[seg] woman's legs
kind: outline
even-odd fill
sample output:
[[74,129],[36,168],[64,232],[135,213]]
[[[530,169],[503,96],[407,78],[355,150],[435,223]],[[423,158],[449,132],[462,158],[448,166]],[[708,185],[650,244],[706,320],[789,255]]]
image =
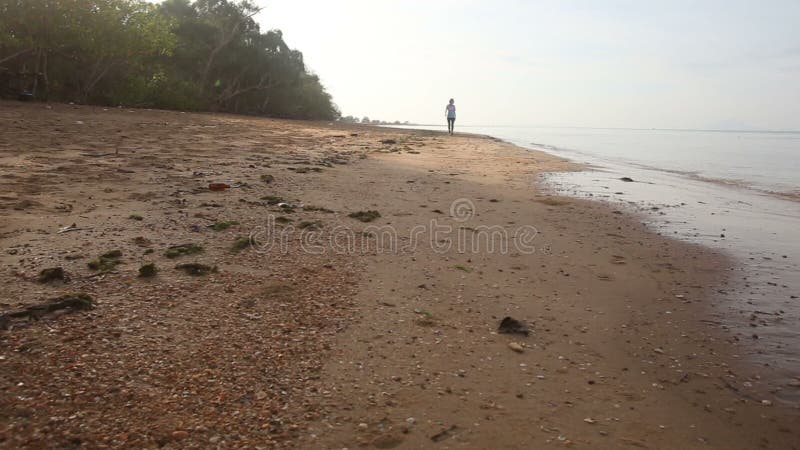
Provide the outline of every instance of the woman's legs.
[[454,130],[454,126],[455,118],[448,118],[448,132],[451,134],[453,134]]

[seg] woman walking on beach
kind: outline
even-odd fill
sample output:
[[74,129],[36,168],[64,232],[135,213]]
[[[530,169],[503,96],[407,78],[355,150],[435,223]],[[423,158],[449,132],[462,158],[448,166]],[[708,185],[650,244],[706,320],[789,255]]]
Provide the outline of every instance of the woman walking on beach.
[[454,104],[454,99],[451,98],[448,105],[446,107],[446,115],[448,123],[448,131],[451,136],[454,132],[454,124],[456,116],[456,108]]

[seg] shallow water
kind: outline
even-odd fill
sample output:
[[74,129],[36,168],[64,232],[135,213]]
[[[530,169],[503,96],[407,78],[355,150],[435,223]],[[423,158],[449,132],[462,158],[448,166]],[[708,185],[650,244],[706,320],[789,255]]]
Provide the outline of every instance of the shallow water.
[[[687,178],[733,185],[761,191],[779,193],[789,196],[800,196],[800,132],[728,131],[637,129],[612,129],[552,127],[460,127],[459,131],[491,135],[523,147],[540,149],[569,159],[601,165],[612,163],[677,174]],[[415,127],[435,130],[443,127]]]

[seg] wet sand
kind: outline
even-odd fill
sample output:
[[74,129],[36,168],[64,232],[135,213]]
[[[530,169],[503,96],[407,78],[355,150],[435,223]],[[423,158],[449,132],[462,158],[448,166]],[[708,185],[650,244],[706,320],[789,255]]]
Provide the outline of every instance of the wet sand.
[[[798,345],[800,313],[800,243],[795,237],[800,220],[800,203],[746,188],[675,177],[671,174],[620,166],[577,172],[547,174],[545,178],[555,193],[606,202],[610,207],[638,213],[652,230],[661,234],[712,248],[731,256],[733,265],[726,288],[718,290],[713,299],[713,319],[731,341],[739,344],[738,354],[749,361],[769,366],[769,373],[777,387],[784,386],[800,373],[800,349]],[[775,394],[787,402],[800,403],[800,389],[782,389]],[[620,181],[622,175],[633,177],[633,182]]]
[[[0,311],[8,314],[68,293],[86,292],[95,300],[91,310],[61,310],[32,320],[12,318],[0,333],[0,444],[5,447],[224,448],[528,448],[568,446],[590,448],[797,448],[800,411],[776,396],[763,368],[740,360],[737,346],[709,321],[714,293],[726,287],[733,261],[707,248],[670,240],[650,232],[639,218],[593,202],[549,196],[535,182],[542,172],[578,169],[565,161],[483,137],[199,114],[0,102],[0,237],[3,292]],[[89,269],[87,262],[111,250],[121,250],[121,263],[104,273]],[[508,315],[529,325],[530,336],[497,334],[498,322]],[[171,245],[201,244],[203,252],[171,259],[164,255]],[[70,280],[37,283],[40,269],[59,266]],[[218,268],[195,278],[174,268],[190,261]],[[152,261],[160,270],[155,278],[137,278],[139,266]],[[364,224],[348,214],[375,210],[381,217]],[[234,251],[236,239],[253,235],[256,243]],[[493,227],[496,247],[489,250],[485,227]],[[207,187],[220,181],[232,187],[219,193]],[[285,245],[269,245],[279,235]]]

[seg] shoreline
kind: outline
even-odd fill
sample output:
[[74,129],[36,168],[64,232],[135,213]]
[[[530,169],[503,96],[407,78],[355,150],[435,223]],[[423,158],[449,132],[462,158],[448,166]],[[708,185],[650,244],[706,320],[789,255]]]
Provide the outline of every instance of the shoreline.
[[[68,291],[87,290],[98,300],[94,310],[48,317],[0,332],[4,416],[0,417],[0,443],[24,447],[80,442],[115,447],[159,445],[178,447],[261,445],[271,448],[430,448],[521,448],[569,444],[599,448],[636,447],[793,448],[799,411],[774,398],[753,368],[739,368],[732,345],[718,328],[697,322],[708,317],[710,299],[728,260],[708,249],[657,236],[636,219],[599,203],[548,195],[535,185],[538,173],[575,167],[566,161],[487,138],[238,117],[147,111],[0,103],[5,129],[0,145],[4,193],[0,205],[9,219],[0,228],[5,295],[2,312]],[[275,247],[230,251],[235,239],[264,225],[266,216],[287,218],[295,230],[318,227],[322,238],[342,226],[365,251],[355,254],[311,253],[297,234],[285,250]],[[499,228],[512,251],[438,252],[436,245],[479,234],[483,226]],[[86,269],[86,260],[113,248],[122,249],[123,263],[113,271],[99,276]],[[61,264],[73,279],[61,285],[36,284],[33,278],[42,267]],[[454,233],[407,246],[416,226],[434,222]],[[497,324],[506,314],[527,323],[533,331],[528,337],[496,333]],[[195,261],[219,267],[207,277],[187,277],[171,268],[175,263]],[[161,254],[169,245],[200,242],[205,252],[171,261]],[[136,279],[136,268],[153,259],[162,271],[151,281]],[[380,247],[380,233],[369,225],[395,229],[399,247]],[[449,212],[458,199],[470,200],[472,213],[465,218]],[[348,213],[379,210],[376,222],[360,223]],[[526,226],[534,226],[533,251],[519,246]],[[208,192],[210,181],[234,185],[224,193]],[[288,211],[264,196],[278,197],[295,208]],[[79,230],[58,235],[57,229],[75,222]],[[219,232],[208,227],[223,221],[231,227]],[[120,155],[98,156],[117,146]]]
[[[682,444],[690,447],[706,441],[719,448],[747,448],[754,443],[743,444],[745,436],[731,437],[731,430],[718,429],[720,434],[710,438],[701,434],[692,438],[673,428],[669,436],[658,436],[658,432],[648,428],[648,421],[638,418],[640,414],[649,415],[675,408],[671,413],[688,415],[684,419],[697,422],[685,425],[690,429],[706,429],[720,423],[712,424],[702,416],[713,411],[723,411],[727,414],[739,414],[733,408],[710,404],[700,405],[701,414],[694,414],[669,400],[671,396],[643,407],[639,402],[650,403],[646,399],[652,392],[641,397],[637,388],[630,392],[623,388],[614,393],[604,392],[600,394],[591,391],[605,389],[592,387],[616,382],[618,376],[611,375],[612,381],[603,378],[619,371],[605,367],[595,374],[599,379],[591,380],[575,374],[576,366],[578,374],[592,367],[599,368],[604,364],[597,362],[575,361],[573,352],[565,349],[553,351],[547,345],[557,346],[558,338],[545,344],[538,342],[524,351],[536,352],[533,361],[523,365],[521,372],[506,360],[509,351],[504,345],[509,339],[491,332],[497,322],[487,318],[472,320],[463,317],[449,318],[458,309],[468,305],[467,313],[473,308],[482,310],[498,311],[488,316],[497,320],[510,312],[517,317],[514,312],[525,311],[522,316],[540,326],[543,319],[541,305],[527,305],[521,300],[511,300],[514,309],[510,310],[500,305],[485,305],[465,300],[459,295],[455,301],[444,301],[446,308],[420,300],[420,296],[424,297],[434,295],[424,291],[420,294],[403,295],[394,293],[408,293],[420,279],[406,282],[394,280],[394,275],[402,280],[413,277],[414,268],[409,274],[405,263],[396,261],[391,266],[391,276],[378,270],[371,271],[370,287],[379,288],[379,296],[389,295],[388,306],[374,300],[375,295],[370,291],[360,303],[368,305],[361,312],[364,316],[362,322],[370,325],[361,327],[342,339],[346,348],[337,359],[339,364],[329,368],[326,377],[340,380],[339,389],[345,391],[339,395],[347,400],[348,410],[355,412],[352,416],[333,414],[317,430],[321,434],[325,427],[335,428],[337,433],[332,441],[321,440],[324,448],[338,448],[338,445],[381,445],[402,442],[403,448],[425,448],[426,438],[447,432],[453,426],[461,429],[459,435],[463,441],[454,443],[455,447],[480,448],[503,442],[503,448],[514,448],[537,444],[541,445],[562,443],[566,440],[576,444],[588,444],[601,447],[615,447],[623,445],[643,445],[658,448],[675,445],[675,439],[680,439]],[[707,284],[709,293],[699,288],[725,272],[721,269],[710,271],[705,281],[696,284],[681,282],[677,285],[679,290],[671,291],[656,301],[668,310],[665,317],[660,305],[637,305],[644,310],[649,310],[644,316],[656,316],[641,323],[622,323],[622,329],[636,328],[635,337],[651,340],[653,332],[640,327],[645,324],[652,327],[666,318],[670,328],[687,329],[680,336],[692,343],[671,342],[674,346],[687,348],[677,354],[694,354],[685,361],[672,355],[674,365],[660,365],[664,368],[682,367],[677,371],[681,374],[675,380],[652,374],[647,375],[655,362],[649,358],[658,358],[664,351],[661,347],[643,348],[637,345],[631,352],[634,359],[645,358],[642,362],[642,378],[654,380],[643,391],[671,389],[681,390],[683,383],[694,385],[692,389],[679,395],[692,397],[691,390],[708,392],[695,384],[707,384],[718,389],[740,389],[739,384],[744,380],[752,380],[741,368],[734,366],[733,349],[729,353],[721,351],[724,347],[713,343],[726,340],[718,330],[705,328],[696,322],[694,309],[707,310],[704,305],[697,306],[698,302],[710,295],[714,288]],[[619,421],[633,420],[647,438],[629,429],[617,434],[619,441],[599,441],[591,435],[597,430],[585,429],[586,417],[595,423],[594,417],[610,412],[597,413],[595,395],[604,398],[602,405],[607,406],[615,395],[619,398],[618,409],[624,405],[638,412],[626,418],[614,417],[606,420]],[[548,302],[537,294],[533,297],[547,303],[544,309],[550,320],[563,321],[576,321],[587,325],[578,326],[580,339],[594,327],[592,322],[598,318],[592,310],[598,305],[593,301],[584,313],[575,310],[576,305],[558,307],[558,300]],[[565,215],[567,224],[573,222],[575,217],[588,213],[596,217],[616,217],[605,205],[574,200],[554,200],[549,208],[551,214]],[[699,252],[690,258],[708,257],[715,252],[694,244],[688,244],[657,237],[632,217],[624,217],[625,223],[644,235],[643,239],[658,241],[663,240],[665,253],[670,253],[669,248],[678,252]],[[496,205],[502,205],[520,192],[512,193],[507,185],[513,179],[505,174],[505,166],[498,168],[492,164],[484,151],[475,150],[470,156],[479,162],[479,169],[484,177],[487,170],[498,171],[504,174],[501,179],[504,188],[497,188],[497,182],[491,192],[501,189],[504,196]],[[508,163],[518,158],[550,159],[554,157],[503,144],[503,154],[497,158]],[[426,419],[427,431],[423,436],[404,436],[410,427],[404,424],[404,420],[414,419],[414,423],[422,423],[420,410]],[[474,346],[481,349],[478,353],[488,352],[485,357],[476,357],[470,352],[463,360],[459,357],[454,361],[441,361],[451,350],[459,354]],[[592,268],[598,262],[584,267],[590,270],[576,284],[583,286],[590,285],[599,275],[602,285],[607,274],[596,274]],[[391,318],[400,315],[392,325],[393,332],[383,333],[374,325],[387,315]],[[535,406],[531,411],[519,406],[519,400],[528,398],[527,390],[535,391],[534,397],[543,410]],[[535,432],[529,431],[515,438],[508,437],[507,432],[534,428],[530,422],[530,417],[538,417],[540,428]],[[459,158],[463,149],[453,149],[443,155],[440,163],[453,164],[452,159],[465,161],[466,157]],[[605,345],[591,350],[587,354],[603,355],[604,359],[617,359],[609,355],[611,341],[605,341]],[[485,290],[488,286],[468,285],[463,291],[479,293],[481,298],[492,299],[492,295],[486,295]],[[433,321],[433,330],[421,330],[415,317],[421,314]],[[453,413],[459,418],[464,410],[481,411],[475,417],[463,412],[470,418],[455,424],[449,421]],[[400,155],[387,155],[387,164],[394,171],[403,166]],[[460,285],[458,275],[437,274],[435,279],[449,281],[450,285]],[[500,420],[505,424],[498,429],[491,425],[481,433],[479,423],[488,423],[492,424]],[[458,330],[482,333],[480,340],[471,340]],[[409,367],[398,366],[393,360],[403,354],[410,363]],[[447,406],[433,407],[424,404],[424,400],[432,397]],[[568,409],[579,409],[584,417],[567,419],[573,412],[564,411],[565,404]],[[458,381],[448,381],[455,376],[455,380],[474,376],[480,380],[469,383]],[[700,355],[687,349],[698,346],[711,353]],[[569,432],[554,424],[565,421],[571,422]],[[600,339],[611,328],[606,328],[598,334],[587,338]],[[489,187],[484,184],[481,191],[485,199],[497,194],[485,194]],[[576,277],[570,269],[570,273],[552,273],[557,276]],[[407,264],[413,265],[429,259],[424,256]],[[523,180],[513,178],[520,187],[530,185]],[[731,377],[734,373],[738,374],[730,386],[725,377]],[[573,246],[566,254],[573,255],[579,250]],[[555,211],[568,205],[571,212]],[[571,301],[581,304],[580,297],[575,298],[573,292]],[[715,372],[721,369],[719,381],[715,382]],[[702,271],[706,267],[702,264],[691,272]],[[564,401],[564,396],[571,399],[574,394],[579,400]],[[511,285],[501,284],[499,288],[513,289]],[[629,371],[636,373],[636,369],[623,367],[625,373]],[[752,420],[762,412],[750,411],[755,415],[746,421]],[[473,420],[473,426],[464,426],[463,422]],[[613,307],[600,301],[600,308]],[[486,268],[482,273],[492,274],[494,270]],[[369,350],[358,349],[369,342]],[[422,356],[417,352],[432,353],[429,357]],[[552,377],[556,377],[555,386],[548,380]],[[754,381],[744,381],[745,385],[753,386]],[[579,233],[590,233],[589,229],[581,229]],[[365,343],[347,346],[352,341]],[[603,431],[599,436],[608,436],[609,431]],[[661,335],[660,339],[673,340],[665,335]],[[631,398],[635,399],[636,407],[631,406]],[[390,174],[384,174],[382,179],[390,179]],[[356,388],[347,388],[350,383],[356,384]],[[561,364],[552,360],[562,361],[566,360],[570,362]],[[368,375],[368,380],[364,382],[362,374]],[[689,274],[679,270],[683,278]],[[381,395],[388,398],[383,405]],[[558,396],[559,389],[568,389]],[[606,309],[599,314],[611,314]],[[756,409],[762,407],[756,399]],[[333,386],[329,390],[334,392],[338,386]],[[390,265],[387,261],[376,265]],[[567,333],[571,345],[573,337]],[[463,384],[460,391],[454,387]],[[678,267],[668,265],[672,271]],[[655,269],[654,273],[661,273],[661,269]],[[373,306],[378,308],[378,312],[371,310]],[[747,401],[754,401],[758,394]],[[454,257],[453,264],[460,261]],[[471,260],[462,254],[462,259]],[[515,422],[522,418],[527,418],[521,422]],[[653,242],[646,245],[658,246]],[[582,347],[587,343],[583,342],[578,345]],[[592,228],[599,224],[592,222]],[[618,310],[616,314],[626,315]],[[531,374],[531,369],[539,371]],[[636,380],[635,385],[644,380]],[[671,406],[665,407],[661,401]],[[686,258],[681,255],[680,262]],[[618,355],[623,360],[629,359]],[[464,169],[456,162],[457,167]],[[614,300],[606,299],[613,304]],[[547,282],[540,278],[539,282]],[[399,342],[405,340],[404,345]]]
[[[523,127],[519,126],[497,127],[465,126],[468,129],[473,128],[480,131],[458,132],[463,135],[486,136],[496,139],[527,149],[546,153],[578,163],[603,169],[624,167],[634,170],[649,171],[664,174],[671,174],[692,181],[698,181],[732,189],[739,189],[751,194],[759,194],[794,202],[798,201],[800,194],[795,185],[783,183],[769,185],[752,180],[730,176],[699,174],[698,170],[690,168],[671,168],[660,166],[655,162],[627,160],[618,155],[607,155],[600,152],[587,152],[585,148],[567,147],[545,142],[531,142],[517,135],[497,133],[505,128],[518,130],[523,129],[549,130],[556,129],[583,130],[628,131],[640,131],[645,132],[656,131],[695,132],[701,133],[716,132],[729,134],[736,133],[779,134],[800,135],[800,132],[790,131],[733,131],[646,129],[608,128],[554,127]],[[442,127],[435,125],[381,125],[387,128],[431,131]],[[426,128],[413,128],[417,126]]]
[[[542,152],[582,165],[581,170],[542,174],[541,178],[547,191],[553,194],[598,201],[636,215],[638,220],[645,221],[653,232],[727,253],[736,259],[735,270],[737,280],[723,292],[717,293],[715,314],[723,331],[744,343],[742,351],[755,364],[771,364],[775,389],[782,389],[781,396],[784,401],[800,406],[800,392],[782,388],[800,373],[800,354],[797,350],[797,327],[800,322],[800,246],[792,239],[793,231],[800,223],[800,208],[790,193],[765,192],[754,186],[731,185],[684,173],[610,160],[578,152],[573,154],[544,144],[518,145],[513,139],[503,141],[527,150]],[[634,183],[620,181],[620,177],[633,177]]]

